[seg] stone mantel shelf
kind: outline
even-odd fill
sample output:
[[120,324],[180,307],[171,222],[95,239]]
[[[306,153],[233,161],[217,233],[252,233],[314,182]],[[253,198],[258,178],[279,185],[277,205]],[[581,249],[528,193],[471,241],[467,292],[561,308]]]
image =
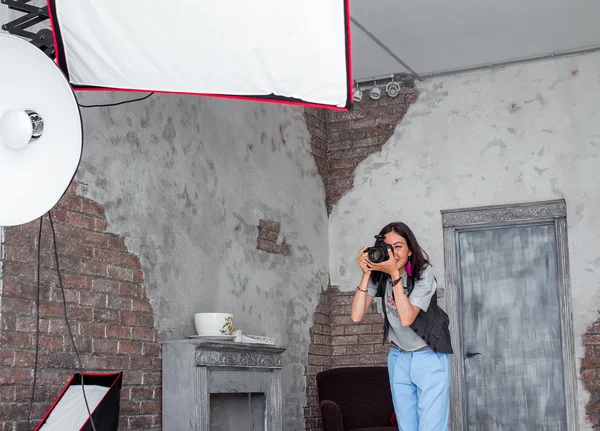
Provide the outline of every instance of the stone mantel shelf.
[[249,368],[259,368],[278,369],[282,368],[281,356],[287,348],[270,345],[257,343],[241,343],[230,341],[219,341],[200,339],[185,339],[183,340],[175,340],[162,342],[163,345],[169,344],[174,345],[189,345],[193,346],[195,351],[194,358],[194,366],[222,367]]

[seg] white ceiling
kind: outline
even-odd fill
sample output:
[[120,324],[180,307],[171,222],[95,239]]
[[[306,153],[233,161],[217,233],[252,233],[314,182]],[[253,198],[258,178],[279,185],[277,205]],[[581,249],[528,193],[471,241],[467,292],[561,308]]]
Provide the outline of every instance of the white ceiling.
[[[600,46],[600,0],[355,0],[351,0],[351,16],[412,70],[422,77],[462,69],[534,57],[567,51],[580,50]],[[368,81],[375,77],[410,72],[353,22],[352,27],[353,75],[356,81]]]

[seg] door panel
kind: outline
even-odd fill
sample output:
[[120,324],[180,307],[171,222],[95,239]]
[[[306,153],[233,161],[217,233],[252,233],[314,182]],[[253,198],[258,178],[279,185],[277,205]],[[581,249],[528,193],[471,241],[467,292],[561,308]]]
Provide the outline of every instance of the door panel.
[[554,224],[548,224],[459,231],[457,237],[461,295],[460,304],[466,402],[466,423],[468,431],[531,431],[535,430],[560,431],[567,429],[566,420],[558,290],[556,236]]

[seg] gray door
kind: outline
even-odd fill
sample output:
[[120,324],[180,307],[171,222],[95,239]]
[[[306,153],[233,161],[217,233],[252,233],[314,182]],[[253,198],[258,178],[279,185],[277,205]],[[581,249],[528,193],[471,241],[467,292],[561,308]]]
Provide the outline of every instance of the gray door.
[[457,238],[459,267],[461,336],[466,408],[465,424],[468,431],[535,431],[562,431],[567,430],[557,273],[557,255],[555,224],[544,224],[458,231]]

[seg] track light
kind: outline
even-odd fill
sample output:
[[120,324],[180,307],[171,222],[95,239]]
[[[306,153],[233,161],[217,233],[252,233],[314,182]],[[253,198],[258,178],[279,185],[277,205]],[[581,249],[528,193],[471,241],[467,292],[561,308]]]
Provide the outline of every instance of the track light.
[[370,98],[374,100],[376,100],[380,99],[381,95],[381,89],[377,86],[376,82],[373,87],[370,91]]
[[359,102],[362,101],[363,96],[363,92],[362,91],[359,87],[357,83],[353,95],[353,99],[355,102]]
[[386,86],[386,91],[388,95],[389,96],[393,98],[395,97],[399,94],[400,88],[400,84],[394,81],[394,75],[392,74],[391,78],[392,80]]

